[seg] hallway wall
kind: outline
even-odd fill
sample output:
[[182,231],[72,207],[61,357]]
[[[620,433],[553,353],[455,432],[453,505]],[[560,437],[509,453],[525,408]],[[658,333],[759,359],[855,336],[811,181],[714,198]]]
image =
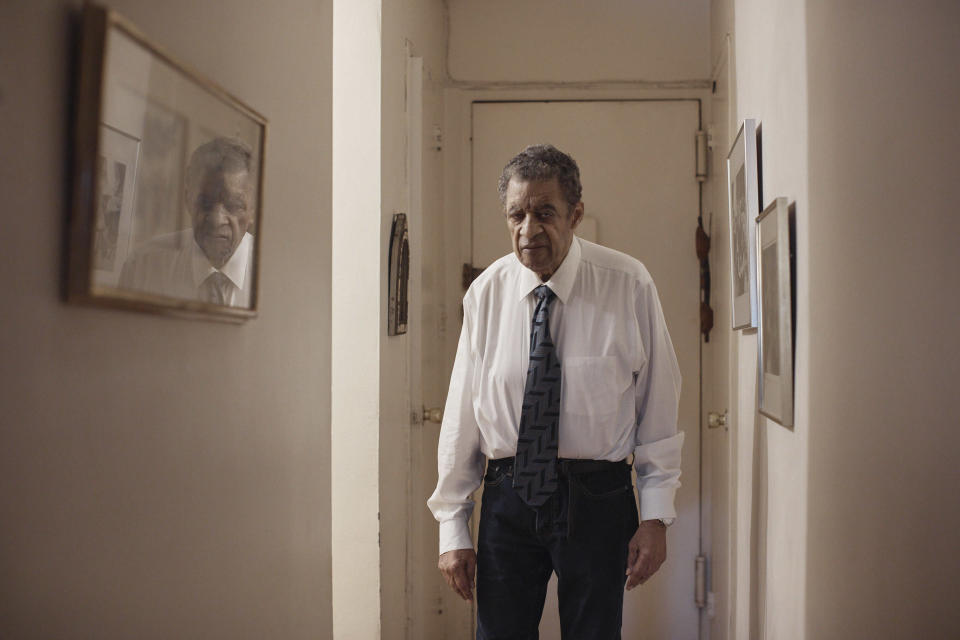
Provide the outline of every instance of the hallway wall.
[[539,82],[660,81],[702,80],[709,76],[709,0],[643,0],[565,1],[529,0],[519,3],[508,0],[449,0],[449,71],[453,81],[495,83]]
[[15,0],[0,4],[0,188],[5,233],[0,240],[3,301],[0,319],[0,638],[329,638],[331,626],[329,437],[330,385],[330,2],[234,0],[228,11],[218,2],[114,0],[111,4],[177,57],[210,76],[265,115],[270,121],[266,154],[260,316],[240,326],[64,305],[59,298],[62,239],[67,201],[67,159],[72,26],[81,2]]
[[955,638],[960,621],[955,533],[960,527],[960,465],[960,434],[956,412],[957,382],[960,378],[960,273],[958,257],[960,187],[954,166],[960,139],[956,116],[960,109],[960,4],[934,0],[911,3],[862,1],[841,3],[808,1],[806,19],[809,101],[809,210],[810,342],[807,627],[810,638]]
[[740,366],[734,397],[738,407],[738,529],[735,619],[729,635],[738,638],[948,637],[956,632],[955,579],[951,532],[960,524],[955,492],[960,480],[955,461],[960,442],[952,412],[960,339],[955,331],[960,285],[954,245],[960,229],[953,207],[960,195],[949,161],[959,140],[954,116],[960,106],[960,78],[954,62],[960,52],[960,9],[949,3],[852,2],[842,6],[806,0],[721,0],[714,2],[713,55],[717,60],[725,33],[732,33],[736,80],[735,125],[748,116],[762,120],[763,204],[781,195],[796,201],[798,329],[796,351],[795,426],[791,431],[755,414],[756,333],[742,332],[733,354]]
[[[422,413],[423,402],[436,402],[437,371],[430,366],[440,348],[436,336],[437,317],[434,306],[424,306],[423,291],[433,303],[447,276],[436,264],[444,213],[440,201],[443,163],[432,142],[433,126],[440,124],[441,97],[439,86],[445,79],[445,30],[443,4],[440,0],[402,0],[383,3],[382,26],[381,173],[381,246],[387,247],[393,213],[407,212],[410,227],[411,255],[411,321],[407,335],[382,340],[380,453],[381,569],[383,639],[450,637],[444,631],[445,618],[437,612],[446,608],[447,588],[436,568],[438,537],[437,527],[425,504],[434,487],[424,483],[424,466],[436,470],[435,434],[438,426],[411,419],[411,413]],[[421,138],[410,139],[407,98],[407,62],[410,55],[423,59]],[[422,158],[420,211],[411,210],[412,177],[408,175],[408,152],[418,148]],[[384,251],[382,264],[383,284],[380,300],[387,300],[388,266]],[[418,384],[424,388],[419,397],[411,383]]]
[[[733,593],[718,596],[734,606],[731,635],[737,638],[802,638],[804,633],[807,444],[809,429],[806,398],[809,373],[807,267],[808,236],[807,119],[804,7],[803,0],[733,0],[714,3],[714,59],[721,57],[725,34],[731,33],[734,73],[729,140],[715,149],[725,157],[744,118],[756,118],[761,129],[762,165],[762,208],[781,195],[796,205],[797,245],[797,339],[794,370],[796,403],[793,427],[788,429],[757,413],[757,329],[734,331],[731,356],[735,378],[731,381],[736,512]],[[717,209],[728,215],[725,202]]]
[[[334,3],[333,202],[333,398],[332,417],[333,483],[333,570],[334,632],[338,638],[443,637],[440,614],[445,608],[436,565],[437,533],[425,504],[429,490],[422,482],[424,465],[436,466],[435,437],[432,452],[423,436],[428,430],[416,417],[422,413],[419,373],[433,362],[438,349],[431,328],[435,328],[435,287],[442,287],[444,274],[428,270],[440,249],[442,164],[428,140],[440,116],[440,84],[444,78],[444,14],[441,0],[342,0]],[[408,333],[387,336],[390,243],[393,214],[407,213],[411,257]],[[420,57],[423,69],[422,119],[418,124],[423,136],[412,130],[413,93],[408,93],[408,60]],[[421,182],[415,183],[409,158],[422,154]],[[423,387],[435,393],[436,380],[425,373]]]

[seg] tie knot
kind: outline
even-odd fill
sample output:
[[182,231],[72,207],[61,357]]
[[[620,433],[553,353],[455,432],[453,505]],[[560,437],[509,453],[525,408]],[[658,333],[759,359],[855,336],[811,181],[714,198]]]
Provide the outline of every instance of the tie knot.
[[227,304],[232,284],[228,277],[220,271],[215,271],[208,276],[201,284],[199,291],[201,299],[211,303],[223,305]]
[[555,297],[555,293],[546,285],[540,285],[533,290],[538,299],[539,300],[544,301],[548,303]]
[[221,286],[229,282],[229,278],[225,274],[220,271],[214,271],[205,278],[205,282],[209,282],[212,284],[220,285]]

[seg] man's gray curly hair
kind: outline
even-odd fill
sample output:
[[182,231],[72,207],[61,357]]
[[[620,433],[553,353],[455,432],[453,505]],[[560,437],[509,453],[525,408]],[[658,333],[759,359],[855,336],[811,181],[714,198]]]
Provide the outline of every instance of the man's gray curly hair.
[[529,145],[506,164],[498,182],[498,190],[501,202],[505,205],[507,187],[511,179],[516,178],[525,181],[536,181],[557,179],[565,200],[571,208],[582,200],[582,189],[579,169],[575,159],[549,144]]
[[201,183],[208,171],[216,169],[225,173],[231,173],[241,171],[246,171],[252,174],[254,170],[251,147],[237,138],[217,137],[198,147],[191,155],[186,171],[186,194],[188,203],[192,203],[199,191]]

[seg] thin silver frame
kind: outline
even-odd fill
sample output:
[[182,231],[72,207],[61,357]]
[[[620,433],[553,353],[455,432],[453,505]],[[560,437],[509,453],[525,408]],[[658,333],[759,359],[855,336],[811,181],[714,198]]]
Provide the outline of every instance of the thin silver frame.
[[[745,119],[727,156],[728,212],[729,230],[731,309],[731,325],[733,329],[757,328],[758,320],[757,293],[756,234],[755,219],[760,212],[760,203],[758,173],[756,123],[754,119]],[[748,269],[747,280],[747,290],[740,296],[736,296],[734,286],[736,282],[734,228],[736,222],[734,214],[734,180],[741,167],[744,167],[745,187],[745,204],[746,210],[742,220],[746,226],[745,232]]]
[[[768,300],[764,294],[763,269],[758,269],[758,290],[760,298],[760,307],[758,339],[758,412],[786,427],[793,427],[793,341],[792,284],[790,264],[790,232],[788,199],[778,196],[756,219],[758,228],[756,250],[759,264],[762,260],[763,248],[775,245],[777,250],[776,259],[777,296],[775,300]],[[776,306],[778,340],[776,346],[779,363],[779,375],[768,374],[765,370],[765,359],[772,355],[765,352],[764,345],[765,330],[764,318]]]

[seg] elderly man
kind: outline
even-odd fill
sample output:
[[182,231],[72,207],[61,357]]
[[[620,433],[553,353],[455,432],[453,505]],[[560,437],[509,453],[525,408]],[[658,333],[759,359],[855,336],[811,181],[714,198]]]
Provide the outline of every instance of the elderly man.
[[[475,280],[464,297],[464,321],[451,380],[438,449],[439,483],[428,503],[440,526],[440,570],[452,589],[470,601],[476,576],[479,639],[536,638],[550,574],[557,573],[561,629],[565,639],[620,638],[624,591],[650,579],[666,558],[666,528],[675,517],[673,498],[679,483],[682,434],[676,430],[680,374],[653,281],[642,264],[629,256],[578,238],[573,234],[585,213],[576,161],[550,145],[530,146],[505,165],[498,187],[514,251],[493,263]],[[469,496],[483,481],[484,487],[476,555],[467,523],[474,505]],[[631,457],[638,476],[639,517],[628,464]]]
[[184,194],[186,207],[191,216],[192,228],[159,236],[139,247],[125,263],[120,278],[120,287],[182,299],[203,301],[219,305],[249,307],[253,276],[253,257],[254,239],[248,231],[255,218],[255,188],[249,147],[238,139],[216,138],[196,148],[187,166]]

